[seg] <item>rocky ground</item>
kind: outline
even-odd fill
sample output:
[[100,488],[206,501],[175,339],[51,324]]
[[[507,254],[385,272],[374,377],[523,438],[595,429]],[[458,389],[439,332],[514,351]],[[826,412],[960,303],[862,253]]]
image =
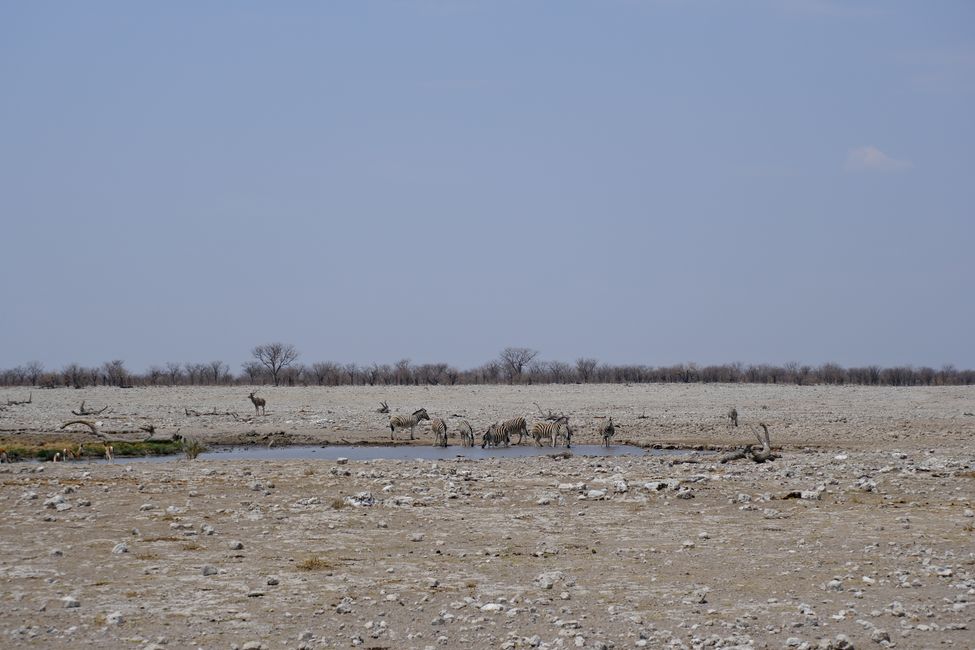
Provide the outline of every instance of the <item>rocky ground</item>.
[[[975,648],[975,416],[975,388],[912,389],[727,386],[570,386],[267,390],[267,418],[245,416],[238,389],[171,389],[86,392],[89,405],[112,407],[99,430],[124,433],[145,421],[215,441],[283,436],[314,441],[380,440],[389,434],[375,408],[381,398],[403,411],[424,405],[434,414],[462,414],[478,425],[535,406],[570,413],[584,433],[610,413],[623,425],[618,437],[642,444],[734,445],[749,441],[748,427],[730,428],[722,414],[736,405],[744,423],[766,421],[783,458],[770,463],[718,463],[716,454],[693,452],[678,457],[540,458],[438,461],[175,461],[163,463],[20,463],[0,466],[0,647],[265,648],[488,648],[766,648]],[[0,411],[0,427],[7,438],[52,436],[83,391],[34,391],[32,403]],[[187,417],[183,408],[224,411],[236,403],[239,416]],[[24,392],[0,391],[0,405]]]

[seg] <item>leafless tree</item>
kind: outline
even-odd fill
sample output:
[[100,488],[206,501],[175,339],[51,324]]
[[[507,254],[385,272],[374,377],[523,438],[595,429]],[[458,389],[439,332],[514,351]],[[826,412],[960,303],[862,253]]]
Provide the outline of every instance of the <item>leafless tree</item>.
[[29,361],[24,367],[25,376],[32,386],[36,386],[38,379],[43,372],[44,368],[42,364],[38,361]]
[[597,359],[582,357],[576,360],[576,370],[581,381],[585,383],[589,383],[594,374],[598,364]]
[[227,372],[228,368],[224,362],[218,360],[209,362],[208,368],[210,375],[214,384],[219,384],[223,375]]
[[265,372],[264,365],[256,361],[243,364],[242,368],[247,377],[249,383],[254,384],[258,383],[258,380],[261,379]]
[[158,384],[160,380],[165,376],[163,369],[158,366],[154,365],[149,367],[146,376],[150,384],[154,386]]
[[83,368],[76,363],[70,363],[63,368],[62,373],[64,384],[72,387],[78,389],[82,388],[86,383],[86,374]]
[[407,385],[412,383],[412,377],[413,373],[410,359],[401,359],[395,363],[394,371],[394,375],[397,385]]
[[123,360],[116,359],[103,364],[103,370],[106,383],[110,385],[122,387],[128,385],[129,372],[125,369]]
[[182,376],[180,364],[176,362],[166,362],[166,371],[167,379],[170,385],[174,385],[178,384]]
[[278,342],[255,346],[252,351],[252,356],[266,368],[270,373],[275,386],[279,385],[279,381],[281,370],[293,364],[299,356],[299,353],[293,345]]
[[513,383],[521,378],[524,369],[540,352],[527,348],[507,347],[500,353],[499,358],[508,376],[509,380]]

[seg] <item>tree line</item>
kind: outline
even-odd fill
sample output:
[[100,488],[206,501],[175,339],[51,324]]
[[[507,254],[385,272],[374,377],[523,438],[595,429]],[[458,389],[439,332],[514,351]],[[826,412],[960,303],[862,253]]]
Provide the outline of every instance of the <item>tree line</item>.
[[123,360],[112,360],[95,367],[70,363],[57,370],[47,369],[36,361],[0,371],[0,385],[48,388],[106,386],[130,387],[141,386],[285,385],[292,386],[401,385],[627,383],[736,383],[814,385],[930,386],[975,385],[975,370],[959,370],[950,364],[938,368],[906,366],[886,367],[876,366],[844,367],[832,362],[814,366],[793,362],[780,365],[731,363],[719,365],[699,365],[694,363],[660,366],[600,363],[596,358],[583,357],[571,362],[538,360],[538,351],[527,348],[506,348],[494,359],[474,368],[460,369],[446,363],[413,363],[408,358],[391,363],[365,365],[324,361],[301,364],[299,352],[290,344],[272,343],[256,346],[251,352],[252,360],[244,363],[236,374],[224,361],[196,362],[173,362],[151,366],[141,373],[128,370]]

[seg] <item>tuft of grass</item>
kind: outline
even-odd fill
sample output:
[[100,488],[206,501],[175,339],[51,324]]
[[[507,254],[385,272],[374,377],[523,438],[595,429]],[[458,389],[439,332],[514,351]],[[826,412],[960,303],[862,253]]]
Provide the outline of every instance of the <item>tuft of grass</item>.
[[330,502],[330,507],[337,510],[349,507],[349,504],[342,497],[332,499],[331,504]]
[[184,543],[181,547],[183,551],[193,551],[202,550],[203,547],[199,544],[194,542]]
[[334,568],[334,565],[326,559],[318,556],[311,556],[297,563],[296,568],[303,571],[316,571]]
[[187,459],[192,460],[196,459],[200,453],[202,453],[207,450],[206,445],[196,439],[187,438],[182,441],[181,448]]

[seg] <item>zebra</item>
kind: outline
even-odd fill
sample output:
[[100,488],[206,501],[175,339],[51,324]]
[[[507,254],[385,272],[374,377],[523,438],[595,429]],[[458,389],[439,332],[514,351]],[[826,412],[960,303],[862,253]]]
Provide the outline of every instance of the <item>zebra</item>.
[[447,447],[447,428],[446,424],[440,417],[431,419],[431,428],[434,435],[434,446]]
[[609,447],[611,440],[615,434],[615,428],[612,421],[612,416],[610,416],[608,422],[604,424],[600,427],[600,432],[603,442],[606,447]]
[[565,438],[567,447],[571,447],[571,431],[568,424],[568,417],[563,416],[553,421],[542,421],[534,423],[531,433],[537,446],[542,446],[542,439],[546,438],[551,440],[551,446],[555,448],[558,438],[562,437]]
[[508,434],[509,438],[516,433],[518,434],[518,440],[515,444],[520,445],[523,437],[528,435],[527,423],[525,418],[520,416],[506,420],[499,425],[499,429]]
[[482,449],[488,446],[500,447],[502,444],[506,447],[510,446],[510,436],[506,429],[497,423],[493,423],[482,436]]
[[466,420],[462,420],[458,426],[458,433],[463,447],[473,447],[474,441],[474,434],[471,425]]
[[396,428],[410,428],[410,440],[414,440],[414,430],[418,423],[423,420],[431,420],[424,407],[415,411],[410,415],[392,415],[389,419],[389,425],[391,432],[391,440],[394,440],[394,433]]

